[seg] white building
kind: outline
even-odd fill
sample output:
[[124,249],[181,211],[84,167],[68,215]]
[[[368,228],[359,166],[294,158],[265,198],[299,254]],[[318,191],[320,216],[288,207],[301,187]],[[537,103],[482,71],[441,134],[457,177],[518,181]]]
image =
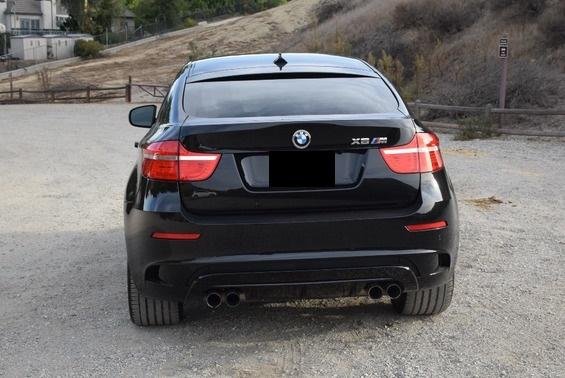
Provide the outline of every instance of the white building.
[[60,0],[0,0],[0,24],[4,24],[8,32],[26,34],[37,33],[41,33],[47,30],[52,30],[59,29],[59,25],[65,21],[69,16],[67,11],[62,5]]
[[9,51],[12,56],[22,60],[47,60],[47,39],[43,37],[35,35],[23,35],[19,36],[11,37],[11,46]]
[[25,35],[15,36],[11,38],[11,47],[9,52],[12,56],[22,60],[33,60],[62,59],[69,58],[74,56],[74,49],[75,45],[78,40],[93,40],[92,36],[85,34],[70,34],[68,35],[45,35],[41,36],[35,35]]

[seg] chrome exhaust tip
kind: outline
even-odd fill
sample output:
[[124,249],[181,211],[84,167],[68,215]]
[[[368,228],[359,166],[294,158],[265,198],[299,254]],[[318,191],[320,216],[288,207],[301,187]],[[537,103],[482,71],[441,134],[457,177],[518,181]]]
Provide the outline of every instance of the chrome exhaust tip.
[[236,307],[241,303],[241,299],[242,299],[239,293],[235,291],[231,291],[226,294],[226,304],[230,307]]
[[392,283],[387,286],[386,291],[387,295],[392,299],[398,299],[402,294],[402,290],[400,286],[398,284]]
[[376,285],[369,287],[368,291],[368,295],[370,299],[375,300],[382,298],[383,294],[383,290],[380,286]]
[[222,303],[222,296],[217,292],[211,292],[206,295],[205,300],[206,303],[209,308],[214,309],[219,308]]

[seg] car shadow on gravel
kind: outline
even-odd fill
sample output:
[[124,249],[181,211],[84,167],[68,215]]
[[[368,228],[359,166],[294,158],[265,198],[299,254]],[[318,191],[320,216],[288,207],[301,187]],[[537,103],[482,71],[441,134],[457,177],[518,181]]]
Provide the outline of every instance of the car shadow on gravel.
[[386,301],[372,302],[366,298],[326,300],[307,300],[278,304],[261,305],[245,303],[234,309],[223,306],[217,310],[209,310],[200,298],[195,298],[187,310],[187,319],[177,326],[139,328],[130,323],[127,305],[126,280],[126,255],[122,228],[85,232],[51,232],[40,235],[23,232],[6,234],[7,245],[13,245],[8,254],[2,256],[2,263],[11,268],[5,277],[11,283],[5,292],[9,301],[26,302],[30,313],[35,314],[31,322],[49,321],[63,328],[72,327],[88,324],[92,327],[138,338],[163,335],[182,344],[185,338],[190,341],[232,343],[235,339],[239,343],[275,340],[290,340],[304,335],[325,334],[338,330],[342,332],[358,332],[362,329],[380,329],[384,332],[393,325],[407,323],[413,320],[397,315]]
[[331,333],[336,331],[355,334],[364,329],[381,329],[385,332],[389,328],[407,319],[396,314],[389,303],[381,302],[371,302],[361,299],[338,299],[334,300],[305,300],[273,305],[243,304],[239,307],[234,309],[222,308],[212,311],[202,307],[190,310],[185,321],[176,328],[194,335],[204,332],[207,339],[228,343],[238,339],[238,343],[289,340],[306,335],[325,334]]

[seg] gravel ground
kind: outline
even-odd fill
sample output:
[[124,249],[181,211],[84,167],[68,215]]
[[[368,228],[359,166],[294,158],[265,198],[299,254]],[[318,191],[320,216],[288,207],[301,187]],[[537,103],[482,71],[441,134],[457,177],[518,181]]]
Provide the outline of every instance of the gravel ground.
[[307,301],[275,306],[247,306],[204,313],[174,328],[137,328],[128,320],[125,286],[125,251],[122,229],[122,197],[126,179],[136,155],[133,144],[145,131],[127,126],[127,105],[32,105],[0,107],[0,127],[3,132],[0,165],[0,376],[105,375],[269,376],[288,375],[323,376],[563,376],[565,336],[564,308],[565,280],[565,142],[514,137],[455,143],[450,135],[443,135],[444,155],[459,198],[462,235],[454,302],[446,313],[432,318],[408,318],[395,315],[387,303],[370,303],[364,300]]

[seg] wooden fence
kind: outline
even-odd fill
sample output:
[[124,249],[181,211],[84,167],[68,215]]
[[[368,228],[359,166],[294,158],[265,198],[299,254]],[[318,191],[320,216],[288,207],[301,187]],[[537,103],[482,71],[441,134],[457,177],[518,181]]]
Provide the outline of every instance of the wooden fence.
[[[130,76],[126,85],[114,87],[102,87],[88,86],[83,88],[63,89],[51,89],[43,91],[37,91],[20,89],[13,89],[11,82],[9,91],[0,92],[0,104],[19,103],[46,103],[69,102],[83,102],[87,103],[107,101],[113,99],[121,99],[131,104],[133,89],[137,88],[140,92],[155,99],[159,102],[167,94],[169,87],[161,85],[133,83]],[[486,121],[493,124],[498,123],[498,127],[494,130],[501,134],[534,136],[565,137],[565,132],[558,131],[525,130],[511,129],[503,127],[503,115],[545,116],[565,116],[565,109],[517,109],[495,108],[490,105],[482,107],[460,106],[454,106],[424,103],[419,100],[408,104],[417,119],[421,119],[425,110],[435,110],[453,113],[469,113],[482,115]],[[456,130],[463,126],[453,123],[421,121],[424,125],[432,128]]]
[[121,87],[107,87],[101,88],[88,86],[84,88],[62,89],[52,89],[44,91],[28,90],[21,89],[9,91],[0,92],[0,104],[16,103],[45,103],[68,102],[84,102],[88,103],[104,101],[112,99],[126,99],[127,88],[125,86]]
[[168,91],[168,86],[149,84],[133,83],[130,76],[127,84],[122,86],[108,87],[104,87],[88,86],[80,88],[37,90],[14,89],[11,81],[9,91],[0,91],[0,104],[50,103],[65,102],[81,102],[86,103],[107,101],[113,99],[122,99],[126,102],[131,103],[133,90],[135,88],[139,89],[143,94],[159,99],[159,103]]
[[[494,131],[501,134],[533,136],[565,137],[565,132],[559,131],[523,130],[503,128],[503,115],[510,115],[539,116],[565,116],[565,109],[522,109],[516,108],[512,109],[504,108],[494,108],[490,104],[483,107],[457,106],[424,103],[417,100],[408,104],[417,119],[421,119],[423,115],[423,110],[436,110],[454,113],[469,113],[482,115],[485,121],[492,124],[498,124]],[[461,125],[453,123],[422,121],[423,125],[433,128],[454,130],[461,129]]]

